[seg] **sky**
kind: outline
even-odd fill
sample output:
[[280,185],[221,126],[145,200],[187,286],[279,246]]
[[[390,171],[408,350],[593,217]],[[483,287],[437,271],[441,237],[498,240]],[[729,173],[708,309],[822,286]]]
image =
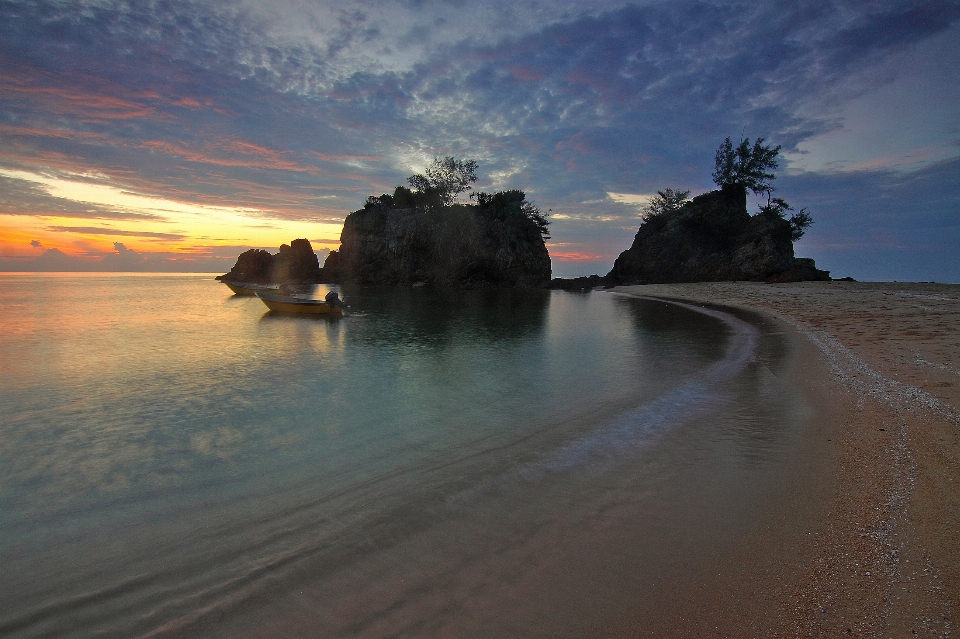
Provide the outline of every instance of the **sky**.
[[664,188],[709,192],[716,150],[726,137],[757,139],[782,147],[774,194],[813,215],[814,223],[794,249],[836,277],[876,280],[960,282],[960,0],[716,1],[521,0],[510,3],[487,0],[0,0],[0,271],[81,270],[226,272],[246,248],[276,249],[298,237],[310,239],[321,258],[338,246],[343,219],[369,196],[391,191],[438,156],[478,161],[477,191],[520,189],[552,219],[548,244],[555,276],[605,274],[634,238],[645,201]]

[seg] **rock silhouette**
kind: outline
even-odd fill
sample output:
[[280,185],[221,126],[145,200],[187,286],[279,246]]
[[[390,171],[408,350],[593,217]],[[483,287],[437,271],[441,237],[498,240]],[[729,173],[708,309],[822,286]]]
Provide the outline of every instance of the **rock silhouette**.
[[318,259],[308,239],[295,239],[289,245],[283,244],[276,255],[261,249],[251,249],[241,254],[230,272],[215,279],[236,282],[262,284],[311,283],[321,282],[321,272]]
[[670,283],[716,281],[787,281],[830,280],[829,272],[817,269],[812,259],[794,257],[791,223],[777,215],[768,213],[748,214],[746,204],[746,191],[742,186],[734,185],[697,196],[677,209],[647,218],[641,224],[630,248],[621,253],[604,279],[607,285],[647,283]]
[[[455,204],[451,206],[416,206],[389,195],[369,199],[365,207],[347,216],[342,232],[340,249],[329,254],[322,270],[323,281],[330,283],[355,283],[373,285],[408,286],[421,284],[445,288],[544,287],[549,284],[551,272],[550,258],[538,226],[522,212],[523,191],[514,191],[493,198],[486,204]],[[410,192],[398,189],[399,196]]]

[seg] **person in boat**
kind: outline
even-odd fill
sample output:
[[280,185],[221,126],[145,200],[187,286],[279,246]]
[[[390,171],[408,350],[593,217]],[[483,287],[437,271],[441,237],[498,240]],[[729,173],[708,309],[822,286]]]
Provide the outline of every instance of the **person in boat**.
[[325,302],[332,307],[343,307],[344,305],[337,292],[335,291],[329,291],[325,297]]

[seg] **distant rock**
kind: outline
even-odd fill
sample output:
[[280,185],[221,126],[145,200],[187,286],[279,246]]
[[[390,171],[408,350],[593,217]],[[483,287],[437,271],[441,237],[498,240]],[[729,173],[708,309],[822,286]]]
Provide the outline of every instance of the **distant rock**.
[[794,257],[791,223],[776,214],[761,213],[751,216],[746,209],[746,190],[739,185],[701,194],[674,211],[665,212],[645,219],[639,228],[631,247],[620,255],[605,279],[609,285],[717,281],[771,281],[780,282],[830,279],[829,272],[817,269],[814,260]]
[[590,291],[599,287],[604,287],[608,285],[607,279],[595,274],[588,276],[584,276],[573,278],[555,278],[551,280],[550,287],[552,289],[571,291]]
[[289,245],[283,244],[275,255],[261,249],[251,249],[241,254],[230,272],[215,279],[246,283],[269,284],[300,283],[313,283],[321,281],[321,271],[318,259],[308,239],[295,239]]
[[427,285],[446,288],[546,287],[550,282],[551,262],[540,230],[527,214],[523,191],[511,191],[481,198],[482,203],[440,206],[435,203],[418,203],[417,194],[399,186],[395,194],[369,198],[365,207],[347,216],[342,232],[340,250],[330,252],[322,270],[323,281],[331,283],[356,283],[372,285],[407,286]]

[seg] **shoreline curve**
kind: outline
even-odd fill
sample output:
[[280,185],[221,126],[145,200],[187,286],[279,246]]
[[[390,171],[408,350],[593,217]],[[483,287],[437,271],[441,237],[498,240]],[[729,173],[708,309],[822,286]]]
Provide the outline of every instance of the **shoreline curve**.
[[[749,631],[772,637],[829,636],[885,637],[890,636],[950,637],[960,619],[960,365],[960,285],[826,282],[779,284],[721,282],[617,287],[614,293],[688,304],[759,312],[790,327],[801,353],[797,381],[817,410],[818,427],[798,477],[792,497],[770,514],[765,532],[751,539],[750,558],[714,584],[723,594],[712,604],[682,605],[673,631],[657,630],[660,637],[709,631],[716,636],[740,636]],[[809,520],[784,517],[788,510],[809,508]],[[729,613],[730,606],[739,606],[739,613]]]

